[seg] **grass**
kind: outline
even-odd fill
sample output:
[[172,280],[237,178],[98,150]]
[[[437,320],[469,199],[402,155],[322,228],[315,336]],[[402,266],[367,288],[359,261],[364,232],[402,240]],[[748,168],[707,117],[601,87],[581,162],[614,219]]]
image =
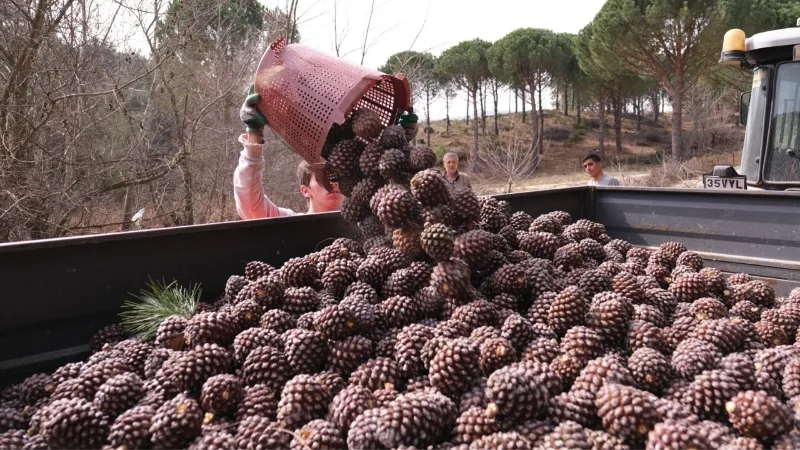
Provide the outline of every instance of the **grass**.
[[139,295],[130,294],[136,299],[127,301],[123,304],[123,310],[120,314],[123,326],[128,333],[144,340],[152,339],[162,321],[168,317],[175,315],[189,316],[194,313],[202,292],[199,284],[192,285],[189,289],[179,286],[176,281],[171,282],[151,280]]

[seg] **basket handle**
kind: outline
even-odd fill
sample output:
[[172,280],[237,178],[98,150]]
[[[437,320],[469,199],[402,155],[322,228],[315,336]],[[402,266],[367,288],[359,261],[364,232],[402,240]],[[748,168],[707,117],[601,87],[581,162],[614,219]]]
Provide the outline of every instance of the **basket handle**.
[[280,60],[280,54],[286,46],[286,42],[285,38],[281,34],[275,41],[270,44],[270,49],[273,53],[276,59],[276,60]]
[[406,111],[413,114],[413,107],[411,99],[411,89],[409,81],[405,74],[401,72],[394,76],[399,82],[399,86],[402,90],[401,94],[403,103],[399,105],[399,109]]

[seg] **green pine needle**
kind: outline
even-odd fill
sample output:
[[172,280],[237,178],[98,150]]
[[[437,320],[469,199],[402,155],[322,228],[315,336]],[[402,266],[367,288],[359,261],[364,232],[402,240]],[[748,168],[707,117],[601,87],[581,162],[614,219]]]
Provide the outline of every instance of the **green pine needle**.
[[154,282],[151,278],[146,289],[142,289],[139,295],[130,294],[137,300],[129,300],[124,302],[123,307],[124,311],[120,313],[122,324],[126,331],[132,335],[144,340],[148,340],[154,338],[159,325],[168,317],[175,315],[189,316],[194,313],[202,292],[199,284],[194,284],[187,289],[178,285],[176,280],[169,283],[163,280]]

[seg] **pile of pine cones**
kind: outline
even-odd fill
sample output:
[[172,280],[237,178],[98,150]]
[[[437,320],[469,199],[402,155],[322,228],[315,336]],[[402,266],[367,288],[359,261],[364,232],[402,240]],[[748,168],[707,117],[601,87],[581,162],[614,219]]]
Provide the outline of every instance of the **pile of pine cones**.
[[680,243],[670,241],[651,251],[608,236],[604,225],[556,211],[535,218],[493,198],[479,198],[469,191],[450,193],[429,149],[409,146],[399,127],[383,127],[363,110],[333,134],[324,154],[348,198],[341,213],[361,226],[363,240],[340,238],[319,252],[286,261],[280,269],[255,260],[229,279],[223,296],[215,303],[202,303],[194,315],[164,319],[152,341],[129,338],[118,325],[105,328],[92,339],[93,355],[86,361],[67,364],[51,374],[35,374],[0,395],[0,448],[386,449],[767,449],[800,448],[795,411],[800,411],[800,347],[795,344],[800,323],[800,290],[779,299],[769,285],[741,273],[726,277]]

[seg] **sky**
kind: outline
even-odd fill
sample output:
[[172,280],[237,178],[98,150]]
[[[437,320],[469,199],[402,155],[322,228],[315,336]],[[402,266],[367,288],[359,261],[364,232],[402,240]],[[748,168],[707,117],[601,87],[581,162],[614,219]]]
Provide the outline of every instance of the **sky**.
[[[361,51],[368,22],[367,49],[362,65],[377,69],[384,64],[392,54],[407,50],[426,52],[439,56],[446,49],[463,41],[479,38],[493,43],[517,28],[545,28],[557,32],[577,33],[594,18],[606,0],[488,0],[484,2],[468,0],[299,0],[299,28],[301,43],[330,54],[335,54],[334,11],[342,34],[341,57],[356,64],[361,64]],[[464,118],[467,109],[466,95],[462,90],[451,102],[450,118]],[[119,35],[117,40],[146,53],[144,40],[134,35]],[[432,120],[444,119],[446,111],[445,99],[441,98],[433,103],[430,113]],[[500,94],[498,109],[502,113],[515,109],[512,97],[507,91]],[[273,8],[277,6],[285,9],[288,0],[259,0],[265,7]],[[120,29],[134,30],[139,27],[129,19],[118,23]],[[99,7],[114,12],[116,3],[99,0]],[[546,89],[543,94],[543,107],[547,109],[552,106]],[[424,105],[415,105],[415,111],[424,119]],[[374,2],[374,10],[370,21],[370,9]],[[487,108],[491,109],[491,99],[487,99]]]
[[[363,63],[367,67],[378,68],[393,54],[404,50],[427,51],[437,56],[446,49],[463,41],[478,38],[491,42],[496,41],[517,28],[544,28],[559,32],[576,33],[591,21],[603,5],[604,0],[491,0],[484,2],[457,0],[374,0],[375,7],[368,37],[369,46]],[[334,55],[334,0],[300,0],[299,10],[302,16],[299,27],[301,43]],[[337,0],[338,22],[347,30],[342,47],[345,60],[359,64],[361,60],[361,48],[373,0]],[[467,107],[465,93],[461,92],[451,103],[450,118],[464,118]],[[431,120],[444,119],[446,110],[445,101],[439,98],[431,107]],[[514,109],[512,97],[505,92],[500,98],[498,110],[502,113]],[[268,7],[283,6],[286,0],[261,0]],[[543,95],[544,108],[550,107],[549,95],[546,90]],[[424,113],[422,105],[415,105],[416,113]],[[487,107],[491,109],[491,102],[487,100]]]

